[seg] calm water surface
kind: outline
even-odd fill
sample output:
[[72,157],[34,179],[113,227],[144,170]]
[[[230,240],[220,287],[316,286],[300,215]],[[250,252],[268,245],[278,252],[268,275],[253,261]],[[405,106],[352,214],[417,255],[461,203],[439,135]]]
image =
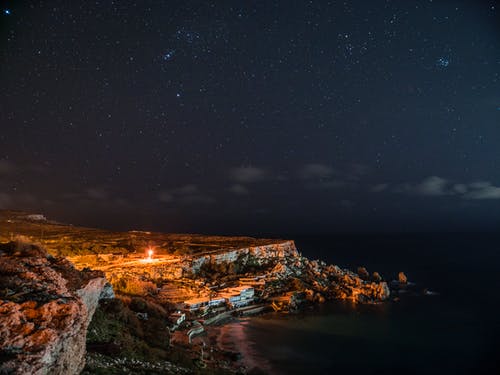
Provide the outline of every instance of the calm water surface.
[[[415,284],[415,293],[402,294],[400,302],[366,306],[358,306],[348,303],[329,303],[297,315],[268,314],[264,316],[246,319],[226,325],[221,330],[220,343],[223,348],[240,352],[247,367],[273,374],[329,374],[340,370],[355,374],[384,374],[397,372],[407,374],[500,374],[500,331],[499,320],[500,294],[498,270],[500,266],[500,236],[484,235],[398,235],[387,236],[295,237],[298,248],[304,255],[353,269],[363,264],[371,272],[378,271],[387,279],[393,279],[402,269]],[[425,288],[439,292],[439,296],[425,296],[420,292]]]

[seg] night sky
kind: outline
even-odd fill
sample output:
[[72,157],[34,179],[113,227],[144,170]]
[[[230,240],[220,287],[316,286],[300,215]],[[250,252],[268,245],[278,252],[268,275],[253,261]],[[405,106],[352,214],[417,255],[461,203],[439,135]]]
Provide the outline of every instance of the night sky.
[[66,1],[0,2],[0,207],[36,211],[62,221],[105,228],[245,234],[326,233],[348,231],[422,231],[495,230],[500,228],[500,4],[493,1],[172,1]]

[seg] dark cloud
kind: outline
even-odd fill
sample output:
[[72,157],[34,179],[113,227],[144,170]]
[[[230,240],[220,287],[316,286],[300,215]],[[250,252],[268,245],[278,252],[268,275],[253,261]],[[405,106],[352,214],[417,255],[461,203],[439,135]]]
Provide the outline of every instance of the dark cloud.
[[318,181],[311,181],[306,183],[306,188],[311,189],[324,190],[335,189],[351,187],[355,187],[353,183],[348,181],[334,180],[322,180]]
[[378,192],[385,191],[389,189],[394,192],[399,193],[405,193],[431,197],[448,196],[453,196],[464,199],[479,200],[485,200],[500,199],[500,186],[495,186],[492,182],[486,181],[478,181],[470,183],[457,183],[445,178],[437,176],[431,176],[426,178],[422,182],[415,184],[404,184],[392,186],[385,184],[377,185],[370,190],[373,192]]
[[87,188],[85,191],[87,199],[88,198],[94,200],[103,200],[108,198],[108,193],[105,188],[101,187],[90,187],[92,188]]
[[158,200],[163,203],[167,203],[171,205],[171,206],[182,205],[211,204],[217,200],[212,196],[203,192],[197,185],[193,184],[187,184],[182,186],[159,192],[157,195]]
[[264,180],[266,177],[267,173],[265,169],[251,166],[246,167],[240,167],[231,169],[230,174],[232,179],[238,182],[243,183],[252,183]]
[[160,202],[167,203],[172,201],[173,199],[173,195],[167,191],[163,191],[159,193],[158,194],[158,198]]
[[11,162],[7,160],[0,160],[0,175],[3,175],[8,174],[14,171],[15,169],[14,164]]
[[422,181],[422,182],[418,184],[413,186],[407,184],[406,188],[409,192],[421,195],[434,196],[439,196],[449,194],[447,190],[447,186],[449,182],[445,179],[437,176],[430,176]]
[[494,185],[490,182],[484,181],[486,182],[478,182],[472,183],[468,185],[468,191],[464,191],[463,196],[464,198],[468,199],[483,200],[500,199],[500,187]]
[[34,194],[23,192],[10,193],[0,192],[0,209],[28,210],[33,209],[38,209],[51,201],[45,200],[40,202]]
[[303,179],[319,179],[330,178],[334,173],[334,169],[330,166],[325,164],[315,163],[311,163],[303,166],[298,172],[298,176]]
[[378,184],[371,187],[370,190],[372,192],[381,192],[387,190],[387,188],[390,186],[386,183],[380,183],[382,184]]
[[176,188],[172,190],[171,191],[172,194],[181,195],[194,195],[199,193],[199,189],[197,185],[193,184],[186,184],[186,185]]
[[232,193],[238,195],[245,195],[249,194],[249,189],[243,185],[241,184],[233,184],[227,189]]
[[10,194],[0,192],[0,208],[5,209],[11,208],[15,208],[14,204],[14,200]]

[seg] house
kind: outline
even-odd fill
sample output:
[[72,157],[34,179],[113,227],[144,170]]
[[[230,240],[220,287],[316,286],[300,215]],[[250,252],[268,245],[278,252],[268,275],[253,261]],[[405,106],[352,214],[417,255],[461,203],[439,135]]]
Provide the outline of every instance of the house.
[[228,301],[230,306],[234,308],[244,306],[254,301],[254,288],[249,286],[239,286],[241,287],[228,288],[220,292]]
[[215,297],[209,301],[208,305],[212,307],[219,306],[225,303],[226,302],[226,298],[220,297]]
[[199,298],[195,298],[184,302],[185,308],[190,311],[196,311],[208,305],[210,298],[208,297],[201,297]]
[[246,300],[250,299],[253,299],[254,295],[255,292],[253,287],[243,286],[241,290],[240,291],[241,298]]
[[190,311],[196,311],[203,308],[220,306],[226,302],[226,298],[220,297],[211,298],[207,296],[208,297],[202,297],[189,300],[188,300],[184,302],[185,306],[186,309]]

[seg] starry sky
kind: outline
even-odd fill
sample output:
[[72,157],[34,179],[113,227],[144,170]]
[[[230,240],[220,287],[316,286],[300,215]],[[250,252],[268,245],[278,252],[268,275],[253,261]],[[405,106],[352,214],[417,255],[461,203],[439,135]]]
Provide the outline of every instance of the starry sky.
[[115,229],[143,229],[231,234],[275,234],[296,233],[498,230],[500,219],[500,4],[495,1],[382,1],[378,0],[334,1],[61,1],[1,1],[0,32],[0,207],[41,212],[52,218],[71,223]]

